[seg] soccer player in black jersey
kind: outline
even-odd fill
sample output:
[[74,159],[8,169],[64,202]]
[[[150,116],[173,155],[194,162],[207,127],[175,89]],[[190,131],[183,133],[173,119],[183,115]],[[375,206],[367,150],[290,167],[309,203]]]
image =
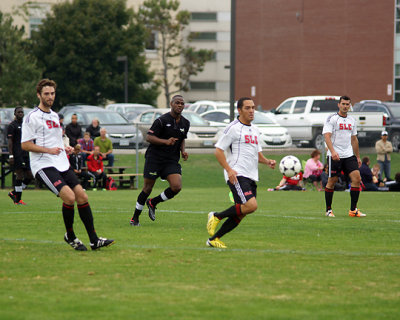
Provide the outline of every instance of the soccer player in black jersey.
[[[139,217],[146,203],[149,210],[149,216],[151,220],[155,221],[155,210],[158,203],[171,199],[180,192],[182,187],[181,176],[180,155],[185,161],[189,158],[185,148],[185,141],[191,123],[181,115],[184,108],[184,98],[180,95],[175,95],[170,101],[171,110],[154,121],[151,127],[148,131],[146,140],[150,143],[145,155],[144,176],[144,185],[142,190],[137,199],[135,211],[130,223],[133,226],[139,226]],[[158,176],[169,181],[169,187],[156,197],[148,199]]]
[[10,166],[13,167],[16,176],[15,181],[14,190],[8,193],[8,196],[13,200],[14,204],[21,205],[27,204],[21,200],[23,188],[33,179],[32,174],[30,170],[29,157],[29,153],[21,149],[21,132],[22,124],[24,116],[24,111],[22,107],[18,107],[14,109],[15,120],[10,123],[8,127],[7,134],[8,139],[9,161]]

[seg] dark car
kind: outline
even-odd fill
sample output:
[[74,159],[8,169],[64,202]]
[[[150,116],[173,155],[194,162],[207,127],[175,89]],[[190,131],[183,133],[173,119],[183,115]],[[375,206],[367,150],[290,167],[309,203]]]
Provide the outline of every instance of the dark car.
[[364,100],[357,103],[353,106],[353,111],[364,112],[383,112],[386,119],[386,131],[388,131],[388,138],[392,143],[394,151],[399,151],[400,145],[400,103],[396,102],[383,102],[379,100]]
[[141,147],[143,143],[143,136],[140,130],[138,130],[138,135],[136,138],[136,127],[120,114],[114,111],[109,111],[97,106],[85,105],[67,105],[58,112],[64,116],[64,126],[68,125],[71,121],[71,115],[76,114],[78,118],[78,123],[82,126],[83,132],[91,124],[93,119],[96,118],[100,121],[100,127],[106,129],[108,138],[112,141],[114,148],[131,148],[136,146],[136,142]]

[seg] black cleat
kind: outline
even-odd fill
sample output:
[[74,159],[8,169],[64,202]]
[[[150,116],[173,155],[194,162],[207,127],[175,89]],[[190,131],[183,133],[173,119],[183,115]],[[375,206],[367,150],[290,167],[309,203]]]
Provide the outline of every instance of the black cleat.
[[69,240],[66,233],[64,236],[64,240],[74,249],[78,251],[87,251],[87,249],[85,245],[77,238],[76,238],[73,240]]
[[139,221],[136,221],[132,219],[130,221],[130,225],[132,226],[136,226],[136,227],[140,226],[140,225]]
[[17,200],[16,196],[11,190],[8,194],[8,196],[12,199],[15,204],[19,203],[17,201]]
[[102,247],[106,247],[111,245],[115,243],[115,241],[111,239],[102,238],[98,238],[98,239],[95,244],[91,243],[90,244],[92,250],[96,250]]
[[151,199],[148,199],[146,202],[146,204],[149,210],[148,215],[149,213],[149,218],[153,221],[155,221],[156,217],[155,216],[155,211],[156,207],[155,206],[151,204]]

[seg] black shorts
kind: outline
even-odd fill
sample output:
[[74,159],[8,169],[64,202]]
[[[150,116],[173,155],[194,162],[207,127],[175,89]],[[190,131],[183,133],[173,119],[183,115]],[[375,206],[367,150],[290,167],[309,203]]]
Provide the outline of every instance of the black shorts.
[[167,161],[156,161],[146,158],[144,168],[144,178],[155,180],[159,177],[161,177],[161,179],[166,179],[168,175],[173,174],[177,174],[181,175],[182,174],[181,165],[176,161],[171,160]]
[[17,169],[30,170],[30,167],[29,156],[25,157],[24,156],[14,157],[14,167],[13,165],[14,170]]
[[348,158],[342,158],[338,161],[334,161],[329,155],[327,158],[328,168],[328,172],[330,178],[331,177],[339,176],[342,170],[345,175],[349,175],[352,171],[359,170],[358,162],[356,156],[352,155],[354,156],[352,156]]
[[63,186],[67,185],[72,189],[79,184],[79,180],[71,168],[70,167],[67,171],[61,172],[56,169],[57,168],[51,167],[41,169],[37,172],[35,178],[43,182],[47,187],[47,188],[58,196],[60,191]]
[[243,204],[245,203],[253,197],[256,197],[257,193],[257,186],[254,180],[245,177],[239,176],[237,177],[238,183],[234,185],[228,179],[227,183],[230,188],[232,192],[235,203],[239,204]]

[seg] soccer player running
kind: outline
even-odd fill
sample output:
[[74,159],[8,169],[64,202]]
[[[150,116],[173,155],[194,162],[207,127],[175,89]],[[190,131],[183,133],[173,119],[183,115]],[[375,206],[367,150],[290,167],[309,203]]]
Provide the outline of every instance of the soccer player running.
[[15,175],[16,177],[15,181],[14,190],[8,193],[8,196],[13,200],[14,204],[21,205],[26,205],[26,203],[21,199],[23,190],[26,186],[33,179],[32,174],[30,170],[29,157],[29,153],[21,149],[21,132],[22,124],[24,116],[24,112],[22,107],[18,107],[14,109],[15,120],[10,123],[7,130],[8,143],[9,157],[9,162],[10,166],[14,168]]
[[86,247],[76,236],[73,229],[74,215],[74,205],[77,201],[78,212],[89,236],[91,249],[94,250],[114,244],[114,240],[98,237],[94,228],[93,217],[87,196],[70,166],[66,153],[72,152],[72,147],[64,148],[62,137],[62,131],[57,113],[51,110],[55,98],[56,90],[56,83],[48,79],[42,79],[37,85],[36,89],[38,97],[40,101],[39,106],[29,113],[24,119],[22,127],[22,149],[30,152],[30,161],[32,172],[36,178],[41,181],[55,194],[63,200],[62,211],[66,232],[63,239],[74,249],[80,251],[87,251]]
[[[188,158],[188,154],[185,150],[185,140],[190,127],[190,123],[182,114],[185,102],[181,95],[175,95],[170,102],[171,111],[156,119],[147,133],[146,141],[150,143],[145,155],[144,176],[144,185],[142,190],[137,199],[135,211],[130,223],[133,226],[140,226],[139,221],[139,217],[146,203],[150,219],[154,221],[155,217],[156,206],[161,202],[166,201],[171,199],[179,193],[182,187],[181,174],[181,165],[179,164],[180,154],[185,162]],[[148,199],[158,176],[168,181],[169,187],[156,197]]]
[[[219,248],[226,248],[226,246],[220,239],[222,236],[236,228],[243,218],[257,209],[256,193],[258,177],[258,163],[263,163],[274,169],[276,164],[275,160],[268,159],[263,156],[260,141],[260,134],[258,128],[251,123],[254,119],[255,105],[252,99],[245,97],[238,99],[237,106],[239,114],[238,118],[229,124],[216,144],[216,149],[215,154],[218,161],[224,169],[224,175],[228,185],[232,192],[235,203],[236,204],[220,212],[210,212],[208,218],[207,229],[210,237],[206,242],[208,246]],[[228,218],[216,233],[216,228],[223,218]],[[223,152],[227,152],[227,157]]]
[[361,178],[359,168],[361,164],[357,134],[356,122],[354,118],[347,114],[351,107],[351,99],[346,96],[341,96],[338,105],[339,111],[329,116],[326,121],[323,128],[323,133],[328,150],[327,152],[328,174],[328,181],[325,190],[326,212],[326,217],[334,217],[332,209],[332,203],[334,187],[338,180],[338,176],[343,172],[351,178],[351,187],[350,191],[351,203],[349,213],[349,217],[363,217],[367,216],[357,209],[358,198],[359,200]]

